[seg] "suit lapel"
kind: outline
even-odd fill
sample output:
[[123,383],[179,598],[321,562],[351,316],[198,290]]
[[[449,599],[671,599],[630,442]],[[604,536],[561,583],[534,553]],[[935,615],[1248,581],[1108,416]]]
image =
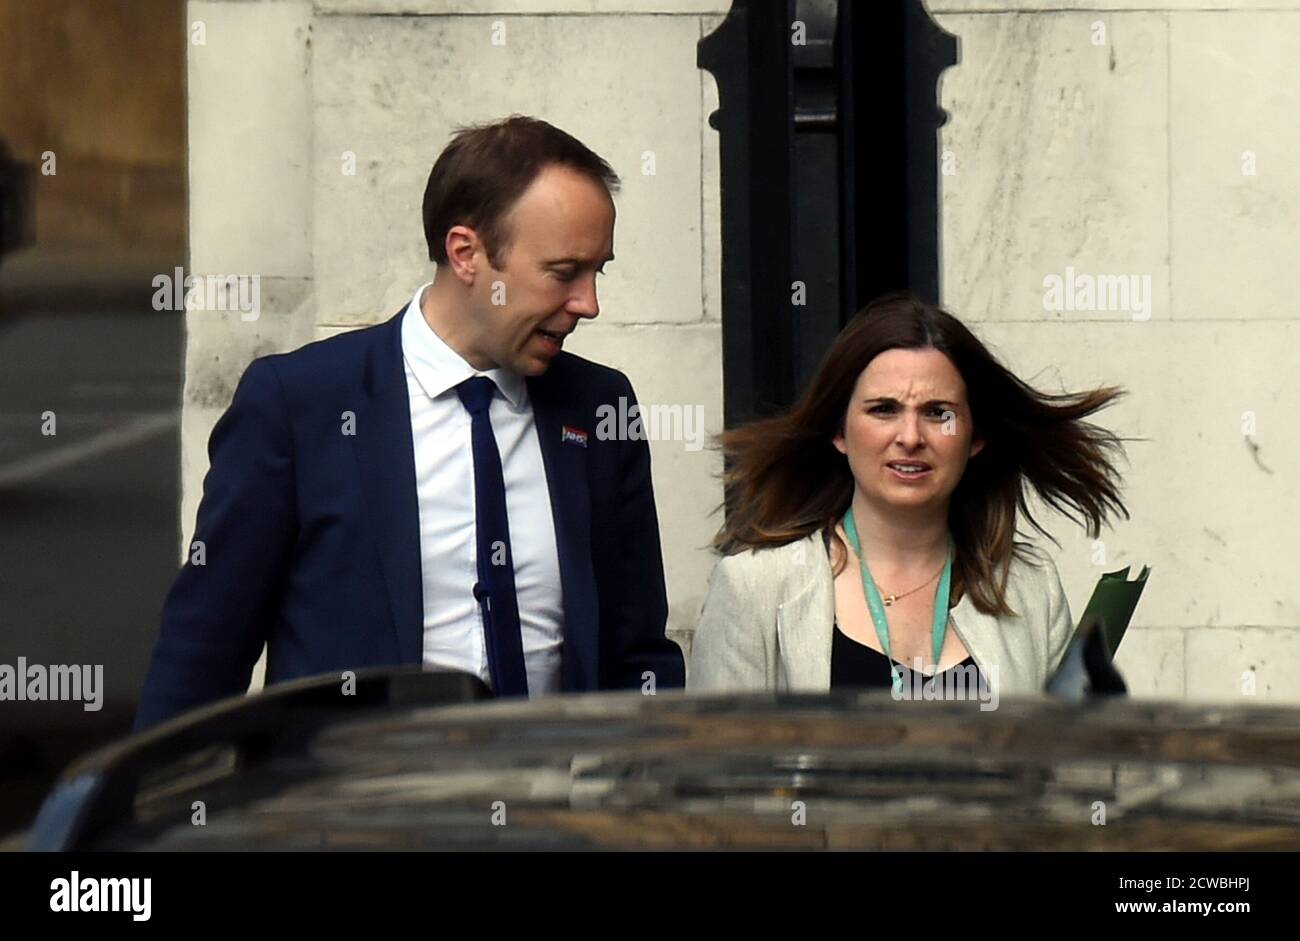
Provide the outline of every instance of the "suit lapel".
[[591,520],[586,447],[572,440],[564,441],[564,427],[589,430],[590,418],[560,384],[556,362],[546,375],[527,381],[548,487],[555,529],[564,613],[563,686],[566,691],[598,688],[598,636],[599,609],[590,542]]
[[[423,645],[423,590],[420,549],[419,510],[409,399],[401,354],[401,322],[405,307],[376,332],[366,367],[365,396],[358,406],[354,450],[359,470],[364,505],[370,513],[402,662],[420,663]],[[557,362],[545,376],[527,380],[554,520],[564,611],[563,685],[567,691],[598,688],[598,600],[590,542],[591,517],[586,447],[562,439],[565,426],[589,430],[590,418],[558,377]]]
[[363,502],[374,532],[396,632],[398,648],[402,663],[420,663],[423,649],[423,592],[420,549],[419,510],[409,401],[401,355],[401,321],[405,308],[376,332],[367,363],[365,383],[366,395],[358,405],[354,449],[360,474]]

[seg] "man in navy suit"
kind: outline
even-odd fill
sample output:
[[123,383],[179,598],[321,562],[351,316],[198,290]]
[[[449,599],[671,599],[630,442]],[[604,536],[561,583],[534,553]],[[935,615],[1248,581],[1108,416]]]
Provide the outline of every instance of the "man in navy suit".
[[604,440],[595,432],[598,408],[636,399],[625,375],[561,350],[578,323],[597,316],[596,278],[613,255],[615,174],[606,162],[571,136],[539,120],[516,118],[459,132],[435,163],[425,193],[422,219],[436,276],[388,321],[251,363],[214,431],[192,552],[170,591],[136,719],[137,729],[244,690],[265,643],[267,683],[381,665],[414,664],[476,673],[500,695],[681,686],[685,685],[682,653],[664,634],[668,607],[646,440]]

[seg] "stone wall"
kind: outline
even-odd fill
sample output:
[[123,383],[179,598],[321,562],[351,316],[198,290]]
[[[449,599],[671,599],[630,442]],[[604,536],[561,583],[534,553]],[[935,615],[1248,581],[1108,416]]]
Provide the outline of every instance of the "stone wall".
[[[1151,579],[1117,661],[1136,693],[1153,696],[1238,700],[1253,682],[1258,700],[1300,700],[1300,578],[1296,577],[1300,427],[1290,414],[1300,397],[1295,353],[1300,331],[1300,3],[1196,0],[1029,2],[1022,0],[932,0],[932,16],[961,42],[961,64],[944,75],[941,101],[952,117],[940,136],[948,164],[942,182],[944,298],[1019,374],[1055,391],[1121,383],[1131,395],[1097,420],[1123,435],[1148,439],[1128,445],[1127,497],[1132,516],[1095,544],[1076,526],[1052,513],[1042,517],[1063,547],[1058,562],[1076,616],[1101,571],[1151,564]],[[1064,281],[1069,267],[1078,276],[1133,275],[1150,278],[1149,309],[1115,296],[1089,310],[1058,310],[1044,302],[1054,274]]]
[[[1288,411],[1300,388],[1291,363],[1300,332],[1300,167],[1300,6],[1295,1],[1123,0],[932,0],[932,14],[961,44],[961,63],[945,74],[940,99],[952,118],[941,134],[944,298],[1019,374],[1051,391],[1118,383],[1131,395],[1098,419],[1122,435],[1148,439],[1130,444],[1126,494],[1133,518],[1094,542],[1051,512],[1040,517],[1062,544],[1058,563],[1076,616],[1101,571],[1151,563],[1152,579],[1118,659],[1137,695],[1237,699],[1252,681],[1259,700],[1300,700],[1300,581],[1294,574],[1300,494],[1293,481],[1300,434]],[[189,534],[206,464],[205,441],[249,358],[386,318],[432,273],[424,256],[418,205],[430,164],[456,126],[516,112],[535,114],[570,130],[609,158],[626,182],[618,201],[617,260],[602,285],[602,315],[576,335],[573,350],[627,371],[645,403],[701,405],[710,435],[722,425],[717,138],[705,122],[717,99],[712,77],[695,68],[695,45],[725,14],[727,0],[284,0],[191,0],[188,19],[203,23],[206,45],[189,45],[192,269],[200,273],[260,273],[264,282],[260,320],[190,311],[184,434],[184,531]],[[702,602],[720,493],[717,455],[658,440],[652,448],[671,603],[670,630],[686,643]],[[1045,303],[1045,281],[1135,275],[1139,294],[1084,310],[1058,310]]]

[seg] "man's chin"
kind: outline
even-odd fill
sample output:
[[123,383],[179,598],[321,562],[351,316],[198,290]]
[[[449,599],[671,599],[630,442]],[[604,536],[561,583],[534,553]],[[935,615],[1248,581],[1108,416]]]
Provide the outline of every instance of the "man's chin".
[[535,333],[526,344],[517,351],[512,368],[521,375],[535,377],[544,374],[563,351],[561,345],[544,339]]
[[532,378],[539,377],[547,372],[553,361],[554,357],[544,357],[530,356],[518,363],[516,371],[523,376]]

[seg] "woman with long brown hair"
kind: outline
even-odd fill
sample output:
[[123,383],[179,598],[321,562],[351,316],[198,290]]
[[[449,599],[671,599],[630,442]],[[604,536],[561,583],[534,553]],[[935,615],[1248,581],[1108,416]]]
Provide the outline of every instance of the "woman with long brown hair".
[[1123,450],[1122,439],[1085,419],[1125,394],[1116,386],[1060,395],[1040,392],[1010,373],[952,314],[908,295],[888,295],[865,308],[841,331],[804,396],[788,413],[725,432],[720,439],[728,464],[725,481],[729,513],[713,544],[723,555],[715,567],[694,641],[688,685],[693,688],[762,689],[898,688],[909,665],[934,679],[959,667],[1005,694],[1037,693],[1063,655],[1072,631],[1069,607],[1053,560],[1016,538],[1018,513],[1050,540],[1027,506],[1027,488],[1096,536],[1111,515],[1127,515],[1113,458]]

